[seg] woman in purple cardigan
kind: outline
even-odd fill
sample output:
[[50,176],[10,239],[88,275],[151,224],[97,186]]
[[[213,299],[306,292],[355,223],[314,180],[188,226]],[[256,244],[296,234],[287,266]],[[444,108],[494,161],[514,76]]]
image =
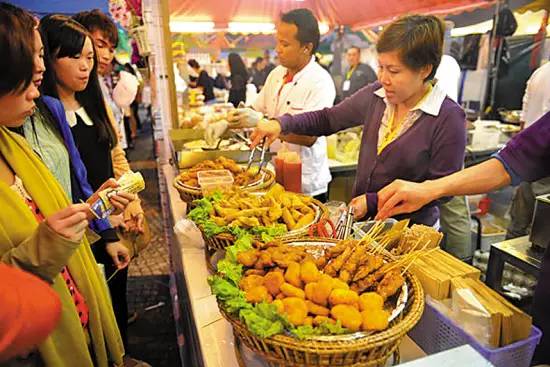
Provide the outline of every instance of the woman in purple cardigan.
[[[441,20],[433,16],[414,15],[400,18],[392,23],[383,31],[377,44],[379,68],[378,81],[365,87],[334,107],[297,115],[284,115],[275,120],[260,122],[252,136],[254,145],[266,136],[269,144],[281,134],[293,134],[317,136],[326,136],[351,127],[363,125],[363,134],[356,177],[351,204],[355,209],[356,219],[377,215],[378,191],[396,179],[420,182],[445,176],[461,169],[463,165],[466,141],[465,115],[461,107],[451,100],[433,79],[441,59],[445,27]],[[408,216],[412,222],[432,226],[438,223],[439,216],[438,201],[433,201]]]

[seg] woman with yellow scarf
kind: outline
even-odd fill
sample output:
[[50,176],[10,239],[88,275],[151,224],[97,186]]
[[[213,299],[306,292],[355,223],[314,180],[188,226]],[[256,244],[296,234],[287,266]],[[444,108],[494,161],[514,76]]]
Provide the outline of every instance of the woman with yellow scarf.
[[[33,32],[24,25],[30,15],[22,10],[6,3],[0,3],[0,107],[0,201],[2,209],[0,213],[0,261],[34,274],[49,282],[61,300],[62,312],[58,325],[46,340],[28,358],[27,365],[31,364],[61,367],[82,367],[122,365],[124,350],[113,312],[106,285],[90,250],[90,243],[85,233],[91,216],[88,204],[71,205],[63,190],[50,172],[29,147],[24,139],[8,131],[6,127],[18,127],[35,109],[34,100],[40,94],[32,82],[33,66]],[[110,200],[119,212],[133,199],[132,195],[120,194]]]

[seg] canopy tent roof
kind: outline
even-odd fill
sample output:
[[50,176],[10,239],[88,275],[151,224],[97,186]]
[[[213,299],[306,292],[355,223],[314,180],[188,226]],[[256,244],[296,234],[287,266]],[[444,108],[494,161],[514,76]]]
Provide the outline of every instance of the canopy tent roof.
[[170,0],[171,20],[182,21],[211,21],[215,23],[217,28],[224,28],[230,22],[275,22],[281,13],[297,8],[306,8],[311,9],[321,22],[331,25],[346,25],[356,29],[376,26],[384,24],[392,20],[397,15],[414,12],[421,13],[439,14],[443,15],[473,10],[480,7],[493,5],[494,0],[349,0],[251,0],[200,0]]
[[64,0],[9,0],[8,2],[28,10],[40,16],[42,16],[53,13],[71,15],[83,11],[97,8],[107,14],[108,14],[108,0],[88,0],[84,1]]

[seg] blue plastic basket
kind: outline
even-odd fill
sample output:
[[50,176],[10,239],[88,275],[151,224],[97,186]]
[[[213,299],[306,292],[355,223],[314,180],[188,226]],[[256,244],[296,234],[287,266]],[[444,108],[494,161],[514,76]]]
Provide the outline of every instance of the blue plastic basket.
[[477,340],[463,330],[447,317],[426,302],[426,304],[423,315],[417,325],[409,332],[409,336],[414,340],[416,344],[428,354],[432,354],[457,347],[462,345],[469,344],[496,367],[529,367],[536,347],[540,340],[542,335],[541,331],[533,325],[529,338],[525,339],[501,348],[492,349],[480,344]]

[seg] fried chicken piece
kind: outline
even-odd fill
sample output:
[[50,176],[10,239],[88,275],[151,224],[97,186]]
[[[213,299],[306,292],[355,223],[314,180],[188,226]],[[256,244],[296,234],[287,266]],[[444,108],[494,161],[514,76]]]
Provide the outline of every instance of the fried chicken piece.
[[304,324],[306,318],[308,313],[308,310],[305,302],[303,299],[295,297],[289,297],[282,300],[284,305],[284,309],[287,316],[288,321],[295,326],[299,326]]
[[300,275],[300,264],[296,262],[290,262],[285,273],[285,280],[292,285],[298,288],[302,288],[303,284]]
[[346,240],[339,241],[337,245],[330,247],[326,250],[325,255],[330,258],[333,258],[341,254],[346,248],[351,247],[355,247],[358,242],[357,240],[348,239]]
[[274,299],[272,297],[269,293],[266,287],[262,286],[257,286],[252,288],[245,292],[245,297],[248,302],[253,303],[260,303],[264,301],[269,302],[270,302]]
[[365,263],[358,268],[353,278],[353,281],[356,282],[367,277],[370,274],[376,271],[382,267],[384,263],[383,257],[376,255],[372,255],[368,254]]
[[324,256],[320,256],[316,258],[314,258],[314,261],[318,269],[322,269],[326,266],[327,262],[327,260]]
[[262,270],[256,269],[247,269],[244,274],[245,276],[254,275],[264,276],[266,274],[265,270],[261,269]]
[[359,264],[359,262],[363,260],[367,251],[366,246],[357,246],[354,251],[352,255],[348,258],[347,262],[343,265],[338,278],[347,283],[350,281],[352,274],[355,274]]
[[334,306],[339,304],[356,305],[359,300],[359,295],[355,291],[343,289],[333,289],[330,294],[329,299],[329,303]]
[[392,263],[386,263],[375,272],[360,280],[356,282],[352,285],[352,289],[359,293],[362,293],[368,289],[376,285],[376,283],[383,279],[387,272],[386,270]]
[[254,275],[250,275],[243,277],[239,283],[239,287],[246,292],[247,291],[255,287],[259,286],[263,286],[264,282],[264,278],[262,276],[252,274]]
[[285,283],[280,286],[280,290],[285,296],[290,297],[295,297],[303,299],[305,299],[305,292],[301,289],[294,286],[288,283]]
[[309,283],[318,281],[320,278],[320,273],[315,263],[311,260],[307,260],[303,262],[302,263],[300,269],[300,274],[301,280],[305,283]]
[[314,282],[306,284],[305,289],[305,294],[307,299],[317,304],[322,306],[326,306],[328,302],[328,299],[332,290],[332,282],[329,280],[322,280],[318,282]]
[[384,300],[392,296],[398,292],[398,291],[403,285],[405,281],[404,277],[401,274],[399,270],[395,270],[388,272],[380,282],[377,287],[377,292]]
[[306,303],[308,310],[309,313],[317,316],[329,316],[330,312],[331,311],[327,308],[322,306],[320,306],[308,300],[306,300]]
[[381,331],[386,329],[389,325],[389,321],[390,313],[382,309],[378,309],[376,310],[370,310],[361,312],[362,322],[361,326],[363,331]]
[[352,306],[345,304],[338,304],[331,309],[331,316],[336,320],[341,322],[342,326],[348,329],[353,332],[360,330],[363,320],[361,314],[357,309]]
[[256,263],[257,262],[261,252],[255,249],[251,249],[249,250],[243,251],[238,253],[237,256],[237,260],[238,262],[246,267],[253,267]]
[[359,309],[362,311],[379,310],[383,309],[384,303],[384,299],[378,293],[374,292],[367,292],[359,295]]
[[346,247],[342,253],[330,262],[327,265],[324,270],[325,273],[331,276],[336,276],[345,262],[346,262],[352,253],[354,248],[350,247]]
[[281,292],[280,288],[282,284],[284,284],[285,280],[283,274],[279,272],[275,271],[272,271],[265,275],[264,280],[264,285],[273,296],[275,296]]
[[270,267],[274,266],[274,262],[272,260],[271,254],[265,251],[261,251],[259,255],[258,259],[254,266],[256,268],[254,269],[259,269],[270,268]]

